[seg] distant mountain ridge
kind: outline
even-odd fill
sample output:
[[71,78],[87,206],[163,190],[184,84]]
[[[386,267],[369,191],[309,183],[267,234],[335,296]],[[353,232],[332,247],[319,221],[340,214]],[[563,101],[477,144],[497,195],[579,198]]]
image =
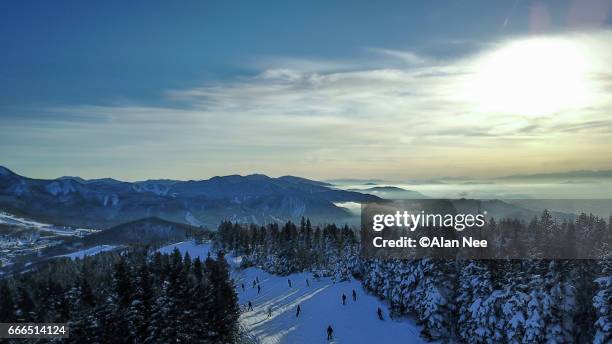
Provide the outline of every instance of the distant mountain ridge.
[[375,195],[382,198],[389,199],[419,199],[430,198],[416,191],[409,190],[394,186],[375,186],[370,188],[360,189],[348,189],[349,191],[353,191],[365,193]]
[[359,202],[377,200],[376,196],[331,188],[331,184],[292,176],[273,178],[259,174],[243,176],[232,175],[201,180],[180,181],[176,180],[151,180],[132,182],[119,181],[109,178],[87,180],[77,177],[64,177],[48,180],[23,177],[0,165],[0,209],[59,224],[105,228],[144,218],[153,217],[184,224],[214,228],[223,220],[253,223],[283,222],[289,220],[297,220],[303,216],[310,217],[313,221],[326,222],[339,221],[350,216],[347,210],[333,204],[339,202]]
[[507,180],[510,179],[555,179],[578,178],[612,178],[612,170],[576,170],[578,171],[557,172],[547,173],[527,174],[523,174],[511,175],[494,178],[493,179]]

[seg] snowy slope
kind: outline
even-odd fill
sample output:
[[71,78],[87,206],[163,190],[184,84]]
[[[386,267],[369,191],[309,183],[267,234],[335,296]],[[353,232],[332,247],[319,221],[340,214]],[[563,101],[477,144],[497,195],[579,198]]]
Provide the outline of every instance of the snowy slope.
[[60,257],[67,257],[73,259],[82,259],[87,256],[90,256],[95,255],[99,253],[113,250],[119,246],[109,245],[99,245],[94,247],[93,247],[63,255]]
[[[238,285],[245,280],[245,293],[238,288],[240,303],[245,304],[250,300],[253,304],[254,310],[245,312],[240,321],[263,343],[326,343],[325,330],[330,323],[334,330],[334,343],[422,343],[418,335],[420,331],[414,324],[407,321],[394,321],[388,318],[387,307],[376,298],[365,293],[358,281],[334,283],[328,278],[315,281],[309,273],[303,273],[282,277],[268,274],[258,268],[250,268],[236,274],[234,277]],[[262,288],[261,295],[252,286],[252,281],[258,276]],[[376,311],[379,306],[383,309],[385,320],[381,321],[377,318]],[[347,295],[347,304],[342,306],[341,299],[342,292]],[[357,302],[353,301],[351,295],[353,288],[357,293]],[[272,318],[267,317],[267,307],[272,307]],[[300,316],[296,318],[296,308],[299,303],[301,310]],[[292,280],[292,288],[288,286],[287,278]],[[306,278],[310,279],[310,288],[306,284]]]
[[[334,330],[334,339],[331,343],[423,343],[419,336],[420,330],[414,323],[406,319],[397,321],[389,319],[387,306],[375,297],[365,293],[358,281],[334,283],[328,278],[316,280],[308,273],[301,273],[283,277],[269,274],[258,268],[250,268],[243,270],[234,270],[232,274],[237,288],[237,293],[244,312],[241,317],[241,323],[261,344],[276,343],[329,343],[326,339],[325,329],[331,324]],[[205,259],[210,249],[210,245],[197,245],[193,242],[183,242],[161,248],[161,252],[170,253],[176,246],[182,253],[189,252],[192,258],[198,257]],[[258,276],[262,290],[260,294],[251,285]],[[382,307],[385,319],[381,321],[376,317],[376,309]],[[347,304],[342,306],[341,299],[342,292],[347,295]],[[353,302],[351,294],[354,288],[357,293],[357,301]],[[254,311],[246,311],[248,301],[252,302]],[[296,308],[299,303],[301,307],[301,316],[296,317]],[[227,257],[234,266],[237,262],[235,257]],[[268,307],[272,308],[272,316],[268,318]],[[241,290],[240,284],[245,283],[245,292]],[[288,287],[288,279],[292,280],[292,287]],[[306,284],[306,277],[310,282],[310,288]]]
[[49,232],[61,236],[82,236],[91,233],[97,232],[96,230],[84,228],[76,228],[60,226],[56,226],[51,224],[43,223],[36,221],[19,217],[5,212],[0,212],[0,224],[5,224],[17,226],[27,228],[33,228],[44,231]]

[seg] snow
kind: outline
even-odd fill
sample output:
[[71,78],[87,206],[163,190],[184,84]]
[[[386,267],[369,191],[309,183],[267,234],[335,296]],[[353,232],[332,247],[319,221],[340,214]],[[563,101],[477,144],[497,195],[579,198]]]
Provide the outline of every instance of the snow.
[[19,180],[19,182],[17,183],[12,184],[14,185],[9,186],[8,191],[10,193],[12,193],[16,195],[21,195],[28,191],[28,188],[24,180]]
[[50,183],[45,186],[46,191],[54,196],[56,196],[60,194],[65,195],[76,191],[72,184],[69,180],[63,180],[59,181],[54,181]]
[[[241,257],[226,256],[233,269],[232,273],[240,303],[244,311],[240,319],[242,327],[261,344],[284,343],[399,343],[425,343],[419,336],[420,330],[413,322],[407,319],[394,320],[390,319],[386,304],[363,290],[360,282],[355,280],[337,283],[328,278],[315,279],[310,273],[299,273],[286,276],[271,275],[258,268],[237,269]],[[191,240],[163,247],[159,251],[163,253],[171,253],[176,247],[183,254],[188,251],[192,258],[198,257],[205,260],[210,250],[210,244],[198,245]],[[329,324],[334,328],[334,341],[327,341],[325,330]],[[254,278],[260,278],[261,294],[252,285]],[[383,308],[384,320],[378,320],[376,313],[378,307]],[[342,292],[347,296],[347,305],[341,305]],[[246,305],[250,300],[253,305],[253,311],[246,311]],[[352,301],[352,289],[357,292],[357,302]],[[299,303],[302,313],[296,318],[296,308]],[[271,318],[267,317],[269,306],[273,309]],[[240,288],[241,282],[245,284],[245,293]],[[292,280],[292,287],[288,287],[288,279]],[[311,286],[305,285],[308,277]]]
[[185,215],[185,219],[190,225],[195,226],[201,226],[202,224],[191,212],[187,212]]
[[105,195],[104,197],[103,204],[104,207],[110,206],[111,207],[116,207],[119,202],[119,199],[117,195],[113,194],[109,195]]
[[40,230],[54,233],[55,235],[64,236],[82,236],[86,234],[96,232],[97,230],[85,228],[77,228],[58,226],[53,225],[23,218],[13,215],[8,213],[0,212],[0,223],[12,225],[29,228],[34,228]]
[[361,207],[362,207],[361,203],[353,202],[335,202],[334,205],[338,207],[343,208],[347,210],[353,214],[359,216],[361,215]]
[[172,254],[175,248],[183,255],[188,251],[192,259],[199,257],[203,262],[207,257],[211,250],[211,246],[209,243],[198,245],[194,240],[189,240],[165,246],[159,249],[158,251],[163,254]]
[[132,189],[136,191],[136,192],[145,193],[145,192],[152,193],[156,195],[164,196],[168,194],[169,188],[155,183],[149,182],[141,182],[132,186]]
[[103,252],[110,251],[118,247],[119,246],[111,245],[100,245],[79,251],[73,252],[69,254],[63,255],[60,257],[67,257],[73,259],[83,259],[84,257],[94,255]]
[[44,228],[50,225],[31,220],[29,220],[12,215],[12,214],[0,212],[0,223],[4,223],[12,225],[15,225],[27,227]]
[[[334,283],[328,278],[315,280],[310,273],[302,273],[285,276],[271,275],[257,268],[249,268],[235,273],[234,278],[237,285],[244,282],[246,290],[236,289],[242,306],[251,301],[255,310],[245,312],[241,317],[241,322],[262,344],[271,343],[324,343],[326,338],[325,330],[329,324],[334,328],[334,343],[394,343],[400,341],[404,343],[423,343],[419,336],[420,330],[413,324],[405,320],[396,321],[389,318],[386,305],[373,296],[367,294],[356,280]],[[252,287],[252,282],[257,276],[259,279],[262,290],[259,296],[256,289]],[[383,308],[384,320],[378,320],[376,313],[378,307]],[[347,296],[347,304],[342,306],[341,299],[342,292]],[[357,291],[357,302],[352,301],[352,290]],[[297,304],[301,307],[300,317],[295,317]],[[267,317],[267,307],[272,307],[272,318]],[[288,287],[288,279],[292,280],[292,287]],[[308,277],[310,283],[310,287],[305,284]]]

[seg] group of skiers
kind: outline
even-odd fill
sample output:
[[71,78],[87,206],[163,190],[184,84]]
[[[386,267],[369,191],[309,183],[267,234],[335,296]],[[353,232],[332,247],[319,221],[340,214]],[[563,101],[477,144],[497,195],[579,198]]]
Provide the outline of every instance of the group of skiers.
[[[353,288],[352,293],[352,297],[354,302],[358,301],[357,300],[357,295],[355,290]],[[343,306],[344,305],[346,305],[346,300],[347,298],[345,294],[343,292],[341,296]]]
[[[257,291],[259,295],[261,292],[261,287],[258,276],[253,280],[252,287],[253,288],[257,288]],[[252,311],[254,310],[253,305],[251,301],[248,301],[247,306],[246,304],[247,311]],[[245,287],[244,283],[241,283],[240,287],[241,287],[242,292],[245,292]]]
[[[292,286],[292,282],[291,279],[289,279],[287,280],[289,288],[293,287]],[[310,287],[310,283],[308,278],[306,278],[306,284],[309,288]]]
[[[333,340],[333,328],[330,323],[326,330],[327,340]],[[259,295],[261,291],[261,287],[257,276],[253,282],[253,288],[257,287],[258,293]],[[380,320],[384,320],[382,308],[378,307],[377,310],[377,315]],[[345,293],[341,293],[341,299],[342,305],[346,305],[347,297]],[[298,304],[296,308],[296,318],[300,316],[301,310],[301,305]],[[271,319],[272,313],[272,308],[270,305],[267,309],[267,317]],[[355,303],[357,300],[357,293],[353,288],[352,293],[352,298]],[[253,305],[250,300],[247,305],[247,311],[253,311]],[[291,278],[287,280],[289,288],[293,287],[292,286]],[[244,283],[243,282],[240,287],[244,293],[245,289]],[[310,283],[308,279],[306,279],[306,285],[310,288]]]
[[[258,294],[262,293],[261,292],[261,287],[258,276],[253,280],[252,285],[252,289],[257,288]],[[242,292],[245,292],[245,287],[244,283],[241,283],[241,288]]]
[[[331,325],[331,323],[327,328],[326,332],[327,334],[327,340],[332,340],[333,338],[333,329]],[[380,320],[384,320],[383,315],[382,309],[379,306],[377,309],[377,315]],[[347,297],[343,292],[341,296],[342,304],[346,306],[346,301]],[[357,300],[357,294],[355,290],[353,288],[352,293],[352,297],[354,302],[358,301]],[[298,312],[299,314],[299,310],[298,308]]]

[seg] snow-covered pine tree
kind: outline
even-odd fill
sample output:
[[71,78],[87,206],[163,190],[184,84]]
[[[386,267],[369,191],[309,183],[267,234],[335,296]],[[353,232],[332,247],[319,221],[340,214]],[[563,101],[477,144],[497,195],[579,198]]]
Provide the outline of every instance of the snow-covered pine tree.
[[416,311],[420,322],[423,326],[422,335],[427,339],[448,341],[452,336],[452,329],[454,310],[454,288],[456,273],[453,262],[447,260],[423,258],[419,262],[420,269],[422,270],[423,278],[419,283],[415,292],[417,299]]
[[[594,325],[595,330],[593,344],[602,344],[612,342],[612,255],[603,253],[598,263],[600,270],[599,276],[595,279],[596,287],[596,292],[593,298],[593,307],[595,310],[595,315],[596,319]],[[612,249],[607,242],[602,248],[602,252],[610,252]],[[612,222],[612,215],[610,219]],[[612,223],[609,225],[612,227]]]
[[572,267],[568,261],[562,260],[553,260],[549,262],[548,271],[544,277],[544,292],[547,296],[547,301],[543,305],[543,313],[545,324],[545,339],[547,343],[557,343],[574,342],[576,326],[574,319],[578,317],[576,303],[576,289],[572,282],[569,278],[569,274],[564,273],[569,271]]
[[502,269],[503,273],[502,281],[501,285],[503,286],[502,293],[499,298],[502,302],[500,316],[497,331],[504,334],[504,338],[501,342],[521,344],[524,336],[527,310],[527,305],[529,301],[528,287],[525,281],[526,277],[526,273],[521,262],[515,261],[506,261]]
[[487,343],[492,341],[494,329],[491,325],[490,320],[493,317],[494,309],[492,309],[493,304],[487,302],[493,290],[491,279],[491,275],[486,264],[481,261],[475,260],[461,262],[462,266],[459,275],[459,289],[457,295],[458,318],[457,321],[457,333],[460,338],[467,343]]

